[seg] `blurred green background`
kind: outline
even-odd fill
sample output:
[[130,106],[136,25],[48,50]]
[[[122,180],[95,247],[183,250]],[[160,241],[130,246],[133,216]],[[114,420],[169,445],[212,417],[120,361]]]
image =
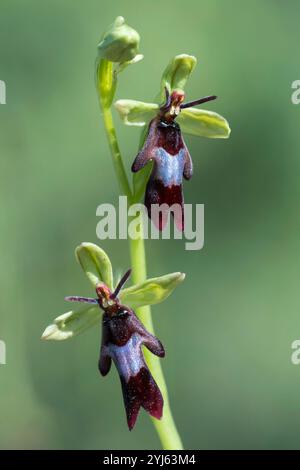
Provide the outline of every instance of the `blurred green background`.
[[[186,202],[205,203],[205,248],[198,252],[184,251],[184,241],[152,241],[147,244],[150,277],[179,270],[187,273],[186,281],[165,303],[152,308],[156,331],[168,351],[163,363],[175,418],[186,448],[222,449],[233,448],[300,448],[300,368],[291,364],[291,342],[300,337],[300,241],[299,234],[300,108],[291,104],[291,82],[300,78],[298,46],[300,5],[298,1],[260,0],[210,0],[120,1],[2,0],[0,6],[0,78],[7,84],[7,105],[0,105],[0,187],[1,197],[0,338],[7,344],[7,365],[0,366],[0,448],[49,448],[152,449],[161,446],[146,412],[141,412],[137,426],[130,434],[127,430],[118,377],[115,370],[103,380],[97,370],[100,331],[97,327],[65,343],[42,343],[39,338],[46,325],[69,308],[63,299],[66,294],[93,294],[74,257],[74,248],[82,241],[98,242],[109,253],[115,266],[123,271],[130,265],[126,241],[97,241],[95,208],[102,202],[117,202],[117,188],[94,88],[94,64],[97,44],[102,33],[118,14],[141,33],[141,50],[146,59],[122,73],[117,97],[150,100],[157,94],[161,73],[172,56],[187,52],[198,57],[198,65],[186,89],[188,100],[215,92],[220,99],[204,107],[222,113],[230,122],[233,136],[227,141],[185,137],[194,160],[195,172],[193,179],[184,185]],[[123,127],[116,115],[117,129],[128,171],[137,149],[140,129]]]

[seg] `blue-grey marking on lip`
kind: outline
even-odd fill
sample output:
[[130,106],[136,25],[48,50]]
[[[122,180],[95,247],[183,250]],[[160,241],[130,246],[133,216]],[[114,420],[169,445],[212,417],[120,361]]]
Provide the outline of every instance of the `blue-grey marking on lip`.
[[171,155],[165,150],[161,147],[159,147],[156,152],[156,156],[155,160],[156,164],[154,170],[153,176],[156,178],[161,180],[165,186],[178,185],[182,185],[182,177],[184,168],[185,160],[185,153],[184,149],[180,149],[177,155]]
[[120,375],[128,382],[129,378],[136,375],[143,366],[145,366],[140,349],[142,344],[142,340],[139,334],[134,333],[128,341],[124,346],[118,346],[111,343],[110,342],[109,347],[110,355],[114,362],[117,368]]

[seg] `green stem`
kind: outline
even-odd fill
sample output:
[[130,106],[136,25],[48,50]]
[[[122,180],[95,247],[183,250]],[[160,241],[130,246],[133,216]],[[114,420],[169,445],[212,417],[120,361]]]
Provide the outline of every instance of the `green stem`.
[[[167,386],[164,377],[163,372],[159,358],[151,353],[145,348],[144,353],[147,364],[160,389],[164,399],[163,417],[159,420],[151,417],[153,423],[159,436],[163,449],[168,450],[182,450],[183,446],[172,415],[168,395]],[[143,282],[147,278],[146,267],[145,245],[143,237],[134,240],[130,238],[131,266],[132,266],[133,282],[138,283]],[[136,313],[148,331],[154,335],[155,335],[152,319],[150,305],[137,309]]]
[[[113,161],[115,171],[121,190],[129,199],[129,205],[132,200],[132,193],[123,163],[117,139],[111,111],[111,107],[116,85],[116,79],[113,74],[112,63],[102,59],[97,68],[97,85],[103,116],[105,129]],[[146,362],[161,391],[164,398],[164,403],[163,416],[161,420],[151,418],[155,427],[164,450],[182,450],[183,446],[174,421],[172,415],[170,407],[166,383],[164,377],[159,358],[145,349],[144,352]],[[130,251],[133,282],[137,284],[143,282],[147,277],[144,239],[142,237],[137,239],[130,239]],[[151,310],[149,306],[138,308],[136,312],[139,318],[150,333],[155,334],[151,314]],[[139,233],[144,233],[141,229]]]

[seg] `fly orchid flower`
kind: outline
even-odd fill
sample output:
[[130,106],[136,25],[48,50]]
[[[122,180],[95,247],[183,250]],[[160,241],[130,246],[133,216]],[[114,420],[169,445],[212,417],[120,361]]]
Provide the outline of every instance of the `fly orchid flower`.
[[97,246],[90,243],[83,243],[76,250],[76,257],[96,290],[97,298],[71,296],[65,297],[66,301],[85,303],[85,307],[76,311],[68,312],[55,319],[53,324],[47,327],[41,339],[54,340],[63,340],[80,333],[90,326],[102,321],[102,338],[98,366],[100,373],[104,376],[108,374],[113,361],[119,373],[129,429],[134,427],[141,406],[152,416],[158,419],[162,418],[163,406],[163,397],[145,362],[142,351],[142,345],[146,347],[154,354],[160,357],[164,357],[165,351],[159,340],[145,329],[132,308],[158,303],[165,299],[185,277],[183,273],[175,273],[145,281],[144,283],[123,289],[125,283],[129,277],[132,270],[128,270],[114,290],[112,287],[113,283],[111,263],[106,253]]
[[[167,222],[169,208],[176,206],[181,210],[172,210],[176,225],[179,231],[184,231],[184,201],[182,189],[182,178],[190,179],[193,172],[193,166],[191,157],[181,134],[181,130],[190,134],[214,138],[227,138],[230,134],[230,129],[226,120],[217,113],[196,108],[194,107],[209,101],[217,99],[215,95],[184,103],[185,94],[183,89],[188,78],[196,64],[196,60],[193,56],[181,55],[174,58],[164,72],[161,87],[165,94],[165,102],[161,105],[130,100],[118,100],[114,105],[126,125],[147,126],[147,135],[139,152],[132,165],[132,172],[136,173],[141,171],[150,160],[154,162],[149,179],[149,171],[145,172],[142,177],[143,183],[138,185],[134,178],[135,193],[139,199],[141,186],[145,189],[145,203],[149,216],[159,230],[163,230]],[[157,204],[162,208],[157,217],[152,217],[152,204]]]

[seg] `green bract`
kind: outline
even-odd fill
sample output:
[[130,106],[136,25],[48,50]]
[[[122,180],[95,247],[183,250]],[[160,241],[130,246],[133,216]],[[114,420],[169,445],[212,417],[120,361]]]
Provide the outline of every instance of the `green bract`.
[[[166,299],[179,284],[184,280],[185,276],[183,273],[173,273],[159,277],[149,279],[142,283],[134,285],[120,291],[119,298],[122,303],[134,309],[147,305],[151,305],[159,303]],[[41,339],[50,340],[63,340],[68,339],[83,332],[100,321],[102,312],[98,306],[85,306],[75,310],[71,310],[55,318],[53,323],[46,328]],[[105,283],[110,289],[113,289],[113,279],[111,263],[106,253],[96,245],[91,243],[82,243],[75,251],[75,256],[94,288],[101,282]]]
[[139,44],[140,38],[138,33],[132,28],[125,24],[124,18],[119,16],[104,35],[101,41],[98,45],[98,56],[96,60],[95,71],[95,78],[96,86],[102,108],[109,109],[113,100],[117,84],[118,74],[130,65],[137,63],[143,59],[143,55],[138,53]]

